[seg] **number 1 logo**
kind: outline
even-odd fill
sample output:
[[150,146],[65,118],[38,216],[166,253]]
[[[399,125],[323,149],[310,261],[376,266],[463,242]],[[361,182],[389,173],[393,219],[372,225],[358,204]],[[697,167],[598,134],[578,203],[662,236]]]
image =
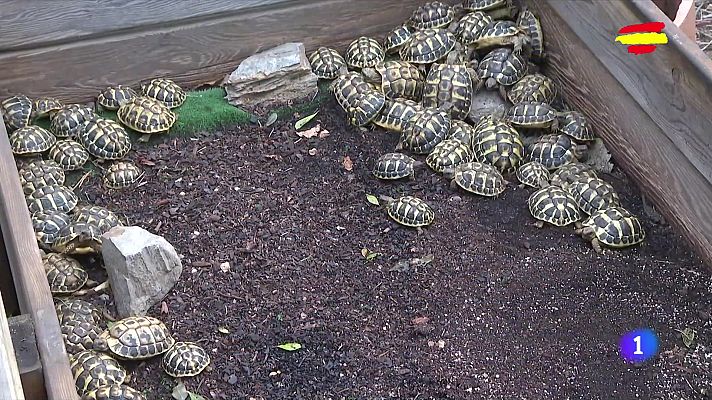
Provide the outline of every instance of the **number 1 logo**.
[[619,345],[621,357],[627,362],[636,363],[640,363],[645,361],[656,355],[658,351],[658,339],[654,332],[650,329],[639,329],[628,332],[621,337]]

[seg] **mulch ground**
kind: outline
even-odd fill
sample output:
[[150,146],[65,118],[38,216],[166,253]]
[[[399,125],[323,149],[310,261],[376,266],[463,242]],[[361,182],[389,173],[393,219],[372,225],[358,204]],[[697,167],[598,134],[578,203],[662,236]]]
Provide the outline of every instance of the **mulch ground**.
[[[463,399],[467,398],[576,399],[699,399],[703,390],[711,391],[712,300],[710,275],[670,227],[653,224],[644,214],[638,190],[619,172],[603,176],[617,188],[625,206],[641,216],[648,234],[647,242],[634,248],[598,255],[569,228],[535,228],[525,202],[533,189],[512,186],[497,199],[480,198],[449,187],[449,182],[426,167],[411,181],[389,183],[376,180],[370,172],[376,158],[394,147],[398,136],[378,129],[366,133],[347,125],[343,113],[331,98],[315,120],[331,133],[327,138],[297,138],[292,121],[279,121],[271,127],[242,126],[191,138],[173,138],[156,146],[138,145],[132,158],[142,161],[147,183],[133,191],[106,192],[94,176],[82,187],[90,201],[121,213],[129,222],[166,237],[183,257],[183,273],[178,285],[149,313],[165,321],[177,339],[200,342],[212,355],[211,368],[199,376],[183,380],[188,389],[209,399]],[[421,232],[394,224],[382,209],[366,202],[366,193],[395,196],[408,193],[426,200],[436,212],[436,222]],[[624,363],[617,352],[620,335],[639,327],[652,327],[660,338],[660,355],[639,366]],[[168,399],[175,383],[161,371],[159,358],[132,365],[132,385],[148,394],[150,399]],[[697,336],[689,349],[683,345],[679,330],[694,328]],[[301,350],[290,352],[275,347],[288,341],[302,344]],[[361,253],[363,248],[382,254],[368,261]],[[429,264],[408,261],[433,256]],[[353,164],[352,172],[343,165],[347,155]]]

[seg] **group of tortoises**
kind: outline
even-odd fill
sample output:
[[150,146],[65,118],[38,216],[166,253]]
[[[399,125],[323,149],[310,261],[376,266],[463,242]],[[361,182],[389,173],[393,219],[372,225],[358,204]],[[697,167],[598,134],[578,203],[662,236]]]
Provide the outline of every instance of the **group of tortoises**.
[[[373,175],[382,180],[413,178],[416,169],[426,164],[433,170],[451,180],[451,186],[481,196],[499,196],[510,183],[505,177],[516,177],[522,185],[538,189],[528,198],[528,207],[538,226],[548,223],[558,226],[576,225],[576,232],[592,243],[594,250],[603,251],[601,246],[626,247],[644,241],[645,232],[638,218],[623,207],[613,187],[598,176],[592,167],[582,162],[588,147],[585,143],[597,139],[584,113],[556,106],[563,103],[554,82],[540,68],[546,61],[543,32],[537,16],[530,10],[513,6],[511,0],[466,0],[454,7],[439,1],[430,1],[415,9],[410,17],[380,40],[370,37],[359,37],[351,42],[343,55],[333,48],[320,47],[309,56],[313,72],[321,79],[332,80],[331,90],[350,123],[364,130],[376,125],[400,135],[394,152],[383,154],[374,164]],[[407,195],[396,199],[385,197],[388,215],[398,223],[413,227],[429,226],[436,218],[433,209],[421,199]],[[476,100],[487,97],[485,111],[475,108]],[[415,160],[416,155],[425,155],[425,163]]]

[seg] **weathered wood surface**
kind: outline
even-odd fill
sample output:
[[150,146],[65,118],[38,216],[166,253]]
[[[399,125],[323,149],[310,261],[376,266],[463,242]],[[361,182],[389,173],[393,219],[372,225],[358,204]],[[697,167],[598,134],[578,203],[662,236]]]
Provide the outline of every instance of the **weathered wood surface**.
[[0,295],[0,399],[24,400],[25,399],[22,387],[18,368],[16,363],[15,354],[9,330],[8,323],[2,297]]
[[[408,17],[409,11],[425,0],[358,0],[225,1],[198,2],[189,0],[176,7],[175,2],[146,0],[108,1],[114,7],[104,11],[104,2],[59,1],[49,7],[50,2],[12,2],[15,6],[0,8],[0,39],[16,49],[0,51],[0,99],[19,92],[32,96],[49,95],[73,102],[91,100],[99,90],[110,84],[134,84],[145,78],[162,75],[169,76],[188,88],[219,81],[236,67],[241,60],[259,51],[290,41],[303,41],[308,52],[325,43],[342,49],[358,35],[372,35],[381,38],[391,29]],[[52,14],[50,10],[64,3],[72,3],[83,10],[79,19],[68,16],[68,10]],[[88,11],[99,13],[101,20],[119,20],[108,24],[112,32],[100,31],[101,24],[88,22]],[[196,13],[196,17],[187,19],[184,10]],[[40,21],[33,21],[32,15],[41,15]],[[208,11],[211,3],[215,7],[216,13]],[[122,3],[130,3],[130,7],[118,7]],[[42,29],[46,30],[43,36],[36,36]],[[3,23],[6,18],[11,22],[9,26]],[[169,22],[177,17],[179,22]]]
[[13,232],[3,236],[8,258],[12,271],[21,311],[32,316],[34,322],[36,339],[41,358],[46,389],[49,400],[74,400],[78,398],[69,366],[68,356],[64,346],[57,317],[38,249],[28,210],[24,199],[4,123],[0,123],[0,227],[3,232]]
[[[591,119],[619,166],[635,179],[642,190],[671,224],[687,239],[708,264],[712,266],[712,115],[712,75],[701,51],[649,0],[631,2],[569,1],[549,0],[544,2],[528,1],[529,7],[540,15],[548,46],[551,62],[547,73],[557,81],[570,105],[580,110]],[[670,43],[659,47],[655,53],[637,56],[627,53],[626,47],[613,41],[620,27],[648,21],[665,21]]]

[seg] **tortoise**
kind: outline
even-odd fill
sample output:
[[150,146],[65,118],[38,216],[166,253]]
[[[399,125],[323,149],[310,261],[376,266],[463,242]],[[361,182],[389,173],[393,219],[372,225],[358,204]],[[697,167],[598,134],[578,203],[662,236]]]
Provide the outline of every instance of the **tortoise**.
[[108,355],[92,350],[84,350],[70,356],[70,367],[75,381],[77,392],[81,397],[92,391],[102,387],[114,384],[122,384],[125,380],[127,376],[127,372],[118,362]]
[[507,93],[507,98],[514,104],[525,102],[540,102],[550,104],[554,101],[556,94],[554,83],[550,78],[540,73],[534,73],[523,76],[520,80],[515,83]]
[[137,182],[142,178],[144,173],[135,163],[128,161],[116,161],[109,166],[104,173],[103,178],[103,184],[105,188],[120,190],[131,186]]
[[405,126],[398,143],[396,146],[396,151],[406,148],[415,154],[429,154],[437,144],[443,140],[450,130],[451,124],[451,119],[448,113],[440,109],[425,108],[417,112]]
[[507,98],[506,87],[514,85],[523,77],[525,76],[528,70],[528,65],[525,58],[508,48],[498,48],[491,51],[485,55],[478,65],[477,70],[478,81],[475,87],[475,91],[479,91],[484,87],[488,90],[492,90],[499,89],[499,93],[503,100]]
[[70,299],[66,300],[62,299],[56,304],[55,308],[60,325],[68,321],[73,320],[87,322],[99,326],[102,321],[102,314],[97,307],[86,301],[78,299]]
[[146,134],[154,134],[168,131],[176,121],[176,114],[162,102],[150,97],[141,96],[130,99],[120,106],[117,112],[117,117],[120,122],[126,126],[138,132]]
[[44,268],[49,285],[51,293],[60,295],[74,293],[83,287],[87,282],[88,278],[88,274],[77,260],[66,255],[54,253],[49,253],[43,257]]
[[68,254],[76,254],[80,255],[89,254],[101,253],[102,233],[96,224],[85,222],[76,222],[70,221],[70,223],[59,231],[55,240],[52,246],[52,250],[59,253]]
[[41,154],[50,149],[56,143],[57,139],[52,133],[41,127],[34,125],[27,125],[12,132],[9,137],[9,141],[13,154],[20,156],[32,156]]
[[113,384],[111,385],[103,386],[88,392],[80,399],[82,400],[147,400],[143,394],[137,390],[129,386],[121,384]]
[[498,9],[509,6],[511,4],[511,0],[463,0],[462,6],[465,11],[490,11]]
[[475,41],[470,44],[470,47],[476,50],[488,49],[494,47],[504,48],[511,45],[514,53],[519,55],[522,51],[523,47],[529,43],[529,37],[526,30],[522,27],[518,26],[515,22],[507,20],[493,20],[483,29]]
[[409,40],[412,35],[414,31],[411,27],[406,24],[404,24],[395,28],[388,33],[385,38],[382,47],[384,50],[385,54],[397,53],[404,44]]
[[390,100],[386,99],[384,107],[381,111],[372,121],[373,124],[395,132],[402,133],[406,123],[409,122],[416,113],[424,109],[421,104],[411,100],[403,99],[398,99]]
[[550,170],[554,170],[566,164],[580,159],[587,146],[583,145],[579,145],[564,134],[548,134],[540,137],[538,141],[532,144],[527,151],[528,155],[528,161],[538,161]]
[[558,186],[563,189],[567,190],[570,183],[581,177],[592,177],[596,179],[597,175],[594,169],[589,165],[574,161],[564,165],[554,172],[551,177],[551,185]]
[[67,353],[71,355],[84,351],[92,349],[94,341],[101,335],[102,329],[98,326],[89,322],[76,320],[68,320],[61,323],[60,327]]
[[85,122],[85,126],[81,133],[77,139],[89,154],[100,160],[115,160],[120,159],[126,156],[132,147],[130,137],[124,128],[118,123],[112,120],[103,118],[98,118],[91,121]]
[[115,86],[110,86],[103,90],[97,95],[96,100],[97,109],[99,107],[105,109],[114,111],[119,109],[119,107],[133,98],[140,96],[135,90],[130,87],[122,85],[113,85]]
[[384,180],[394,180],[409,177],[407,178],[413,179],[416,170],[422,167],[423,163],[401,153],[386,153],[378,158],[373,168],[372,173],[376,178]]
[[372,38],[361,36],[351,42],[348,46],[344,57],[347,65],[351,67],[360,69],[363,68],[373,67],[380,62],[384,61],[385,53],[378,41]]
[[559,132],[565,134],[578,141],[591,141],[596,139],[591,126],[585,116],[581,112],[575,111],[567,111],[559,114]]
[[532,193],[528,199],[528,204],[529,210],[533,217],[537,219],[535,225],[541,229],[546,222],[556,226],[565,226],[580,221],[581,214],[575,200],[569,193],[558,187],[554,186],[547,186]]
[[466,122],[459,120],[455,119],[451,121],[451,127],[445,139],[453,139],[458,140],[467,145],[472,149],[473,141],[474,137],[476,133],[475,128]]
[[434,212],[430,206],[424,201],[417,197],[408,195],[395,198],[381,195],[381,200],[385,202],[385,206],[389,217],[398,223],[405,226],[418,228],[432,224],[435,216]]
[[386,98],[392,100],[400,98],[416,101],[420,101],[423,95],[425,80],[419,69],[408,62],[396,60],[392,60],[378,63],[372,68],[363,68],[361,72],[367,82],[378,84]]
[[98,228],[102,235],[114,227],[119,226],[123,226],[117,215],[113,212],[104,207],[95,205],[77,205],[73,211],[71,218],[71,222],[83,222],[93,224]]
[[10,131],[30,125],[33,113],[33,102],[29,97],[23,94],[18,94],[7,98],[0,103],[0,108],[6,125]]
[[530,40],[529,45],[530,59],[535,62],[542,62],[545,58],[544,48],[543,31],[539,20],[531,11],[524,7],[520,11],[516,24],[525,30]]
[[41,211],[47,211],[56,210],[68,213],[77,205],[78,198],[74,192],[68,187],[61,185],[46,185],[38,188],[25,198],[30,214]]
[[[558,127],[558,118],[559,112],[547,103],[539,102],[528,102],[524,102],[516,103],[505,112],[504,119],[516,127],[532,129],[550,129],[555,132]],[[500,112],[498,108],[497,115]]]
[[550,185],[550,174],[547,168],[539,162],[531,161],[521,165],[516,171],[516,175],[522,186],[526,185],[537,189],[546,187]]
[[445,59],[447,64],[457,64],[462,56],[462,49],[454,34],[443,28],[429,28],[415,31],[408,41],[400,48],[399,53],[401,59],[408,62],[419,65],[420,71],[424,71],[425,66],[439,61]]
[[170,109],[176,108],[180,106],[185,102],[187,95],[185,91],[176,83],[172,80],[167,78],[156,78],[149,81],[140,83],[141,90],[144,96],[160,101]]
[[36,238],[41,249],[50,250],[60,230],[69,224],[71,217],[66,212],[55,210],[50,210],[46,211],[40,211],[33,213],[31,219]]
[[50,130],[59,138],[73,138],[79,135],[85,121],[91,120],[98,117],[92,108],[78,104],[69,104],[56,111],[50,122]]
[[162,359],[162,369],[169,375],[176,378],[194,376],[199,374],[207,367],[210,362],[210,358],[208,354],[203,348],[196,344],[191,342],[176,342],[164,355]]
[[30,194],[39,187],[53,184],[62,185],[65,183],[66,177],[64,170],[53,160],[38,160],[30,163],[22,167],[18,171],[23,192],[26,196]]
[[346,62],[336,49],[321,46],[310,55],[309,60],[312,71],[318,78],[330,80],[338,77],[340,73],[344,72],[347,67]]
[[590,241],[594,250],[599,253],[603,252],[602,246],[606,246],[614,248],[622,248],[631,246],[643,242],[646,236],[645,231],[639,219],[627,210],[621,207],[610,207],[596,212],[582,222],[580,227],[575,230],[576,234],[581,235],[584,239]]
[[458,186],[468,192],[483,196],[490,197],[498,196],[505,190],[508,183],[497,169],[491,165],[479,162],[473,161],[457,165],[455,168],[446,168],[444,171],[444,176],[451,179],[450,186],[454,189]]
[[602,179],[593,177],[584,176],[576,179],[569,184],[567,190],[573,197],[576,201],[581,211],[590,216],[597,211],[604,209],[621,205],[619,197],[612,185]]
[[55,98],[51,97],[43,97],[35,100],[33,104],[32,113],[31,119],[35,119],[48,117],[52,118],[51,117],[64,106],[63,102]]
[[426,158],[426,164],[436,172],[441,173],[448,168],[453,168],[460,164],[470,162],[473,156],[471,148],[468,144],[456,139],[445,139],[436,145]]
[[481,11],[475,11],[465,15],[458,21],[455,24],[451,25],[449,29],[455,33],[456,37],[461,44],[467,48],[467,59],[471,59],[474,51],[472,44],[477,40],[484,29],[493,21],[490,16]]
[[458,64],[445,64],[435,63],[431,67],[425,81],[423,93],[422,105],[427,108],[437,108],[446,104],[453,104],[450,110],[450,116],[454,119],[463,120],[468,116],[472,104],[473,88],[473,81],[476,80],[477,73],[473,68]]
[[496,168],[504,175],[514,173],[524,158],[525,151],[520,135],[516,129],[506,122],[502,121],[493,121],[480,124],[475,128],[476,133],[474,137],[472,146],[474,154],[474,161],[480,162],[492,165]]
[[438,1],[430,1],[416,8],[406,23],[417,30],[429,28],[439,28],[448,26],[455,20],[455,11],[453,7]]
[[346,113],[349,123],[358,127],[363,127],[373,120],[381,111],[384,108],[386,99],[384,94],[378,90],[374,90],[366,81],[362,75],[356,72],[349,72],[336,78],[332,84],[332,90],[338,103]]
[[49,150],[48,157],[57,163],[66,171],[73,171],[81,169],[89,159],[89,154],[79,142],[69,139],[57,141]]
[[98,351],[109,352],[119,359],[138,360],[150,358],[166,352],[176,343],[164,323],[156,318],[148,316],[132,316],[117,321],[100,335],[94,342],[94,349]]

